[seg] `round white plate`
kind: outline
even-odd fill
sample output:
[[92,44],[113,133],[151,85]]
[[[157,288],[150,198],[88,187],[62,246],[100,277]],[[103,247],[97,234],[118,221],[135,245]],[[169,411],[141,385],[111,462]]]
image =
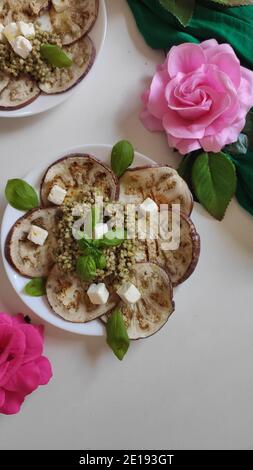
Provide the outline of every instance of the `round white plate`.
[[[92,335],[99,336],[104,334],[104,328],[100,320],[95,320],[89,323],[83,324],[71,323],[66,321],[54,313],[48,305],[46,298],[42,297],[37,298],[24,295],[23,289],[28,280],[17,273],[9,264],[5,258],[4,251],[5,241],[8,233],[12,226],[23,213],[15,209],[8,205],[4,213],[1,230],[1,248],[4,266],[8,277],[14,289],[25,304],[35,313],[41,318],[59,328],[75,333],[83,335]],[[94,156],[106,164],[110,164],[111,146],[107,145],[84,145],[69,149],[56,156],[51,163],[60,158],[69,154],[80,153],[88,153]],[[39,191],[41,179],[47,168],[43,165],[35,169],[24,178],[28,182]],[[151,164],[155,162],[137,152],[135,152],[135,158],[133,166]]]
[[[84,86],[85,78],[80,83],[70,90],[64,93],[53,95],[45,95],[41,94],[34,102],[29,105],[17,110],[11,111],[0,111],[0,117],[9,118],[13,118],[26,117],[42,113],[55,107],[59,105],[71,97],[80,87]],[[96,51],[96,58],[93,67],[94,67],[99,55],[102,50],[104,43],[106,34],[107,26],[107,15],[106,11],[105,0],[100,0],[99,5],[99,11],[97,19],[95,24],[93,28],[89,34],[94,44]]]

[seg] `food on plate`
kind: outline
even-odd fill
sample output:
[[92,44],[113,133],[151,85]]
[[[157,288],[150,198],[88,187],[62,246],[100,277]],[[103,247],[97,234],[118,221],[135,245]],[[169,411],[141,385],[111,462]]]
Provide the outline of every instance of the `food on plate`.
[[[86,33],[90,30],[96,20],[99,4],[98,0],[86,0],[74,1],[70,0],[32,1],[27,0],[16,2],[9,0],[0,3],[0,98],[1,108],[5,110],[11,110],[20,108],[29,104],[41,94],[56,94],[65,92],[77,84],[86,76],[93,64],[96,53],[93,43]],[[29,83],[30,93],[22,88]]]
[[[69,322],[85,323],[99,317],[106,325],[108,343],[118,358],[122,360],[129,346],[129,340],[151,336],[163,327],[174,310],[173,288],[187,279],[196,268],[200,251],[200,239],[195,227],[189,216],[192,209],[192,197],[188,188],[176,171],[166,166],[155,165],[127,169],[133,160],[129,152],[131,144],[121,140],[113,149],[111,156],[111,168],[89,154],[72,154],[59,159],[46,170],[40,185],[40,209],[36,191],[27,183],[19,179],[9,180],[5,192],[7,200],[16,209],[35,208],[16,221],[6,240],[6,256],[11,265],[22,275],[33,279],[26,286],[24,291],[26,295],[34,296],[45,295],[53,312]],[[177,202],[176,211],[172,204]]]

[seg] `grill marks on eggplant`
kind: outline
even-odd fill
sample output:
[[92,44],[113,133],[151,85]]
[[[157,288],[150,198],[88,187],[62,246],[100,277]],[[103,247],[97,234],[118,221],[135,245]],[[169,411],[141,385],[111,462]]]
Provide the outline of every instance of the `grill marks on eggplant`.
[[[5,251],[7,259],[17,272],[26,277],[32,278],[37,277],[46,277],[54,264],[54,253],[57,243],[53,230],[55,226],[58,209],[54,208],[50,208],[48,209],[36,209],[29,212],[15,223],[7,237]],[[32,225],[36,225],[48,231],[48,238],[43,246],[39,246],[26,239]]]
[[42,180],[41,191],[41,200],[44,207],[49,206],[48,195],[52,187],[57,184],[63,187],[67,192],[67,198],[70,200],[78,199],[79,194],[81,195],[85,187],[93,190],[97,189],[103,197],[108,197],[112,201],[118,199],[118,180],[110,169],[89,155],[82,154],[78,154],[60,159],[48,169]]

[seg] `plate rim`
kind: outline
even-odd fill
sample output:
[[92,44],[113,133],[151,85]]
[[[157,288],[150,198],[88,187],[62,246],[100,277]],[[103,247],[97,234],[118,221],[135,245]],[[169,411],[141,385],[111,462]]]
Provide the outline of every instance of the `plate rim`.
[[[39,318],[45,322],[50,324],[61,330],[80,335],[87,336],[103,336],[105,331],[103,323],[97,319],[87,323],[75,323],[66,321],[52,311],[48,318],[40,314],[33,304],[34,302],[38,301],[38,298],[27,297],[17,289],[13,280],[15,277],[19,276],[25,280],[28,279],[18,274],[8,262],[5,256],[5,247],[6,237],[14,222],[8,222],[9,215],[9,211],[15,211],[8,203],[4,210],[1,223],[0,239],[1,243],[1,255],[5,273],[11,285],[19,299]],[[99,155],[99,149],[103,149],[104,152],[108,153],[108,159],[113,146],[112,144],[83,144],[65,149],[58,153],[56,157],[52,157],[46,164],[42,163],[35,169],[33,169],[24,176],[23,179],[28,182],[32,179],[36,178],[39,180],[49,166],[60,158],[76,153],[88,153],[100,160]],[[135,157],[141,160],[141,163],[137,163],[137,166],[140,164],[154,164],[155,162],[150,158],[136,150],[135,151]],[[97,323],[98,332],[94,333],[94,322]],[[17,211],[17,219],[22,216],[23,212]],[[39,191],[39,186],[35,188]],[[106,161],[101,160],[104,164]],[[48,308],[51,310],[49,305]]]
[[[6,111],[0,109],[0,119],[18,119],[36,116],[49,111],[56,108],[72,97],[76,93],[78,89],[82,84],[86,77],[79,84],[63,93],[56,95],[51,96],[51,98],[58,97],[63,97],[59,101],[44,108],[36,110],[25,110],[37,102],[43,96],[39,96],[36,100],[29,105],[19,109]],[[103,34],[100,42],[99,49],[96,50],[96,55],[94,63],[91,70],[95,68],[98,60],[103,50],[107,33],[108,25],[108,21],[107,10],[105,0],[100,0],[99,9],[99,14],[102,17],[104,26],[103,30]],[[92,37],[92,30],[87,34]]]

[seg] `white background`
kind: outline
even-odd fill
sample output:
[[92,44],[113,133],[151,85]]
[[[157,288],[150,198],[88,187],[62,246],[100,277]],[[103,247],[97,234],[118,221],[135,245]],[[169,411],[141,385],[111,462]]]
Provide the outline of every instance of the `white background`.
[[[202,253],[198,269],[192,278],[176,292],[176,312],[162,331],[148,340],[132,343],[129,353],[121,364],[105,345],[105,338],[81,337],[66,333],[46,325],[46,353],[53,364],[54,376],[48,386],[42,387],[27,399],[18,416],[0,416],[0,449],[200,449],[217,448],[226,449],[253,449],[252,427],[253,423],[253,382],[252,365],[253,343],[253,236],[253,220],[233,201],[223,222],[219,223],[209,218],[203,210],[197,207],[194,213],[194,219],[202,238]],[[177,157],[171,158],[164,135],[147,133],[138,120],[139,96],[155,69],[155,65],[163,58],[162,53],[150,50],[139,34],[125,0],[107,0],[109,27],[104,51],[90,75],[71,100],[47,114],[22,120],[0,120],[1,194],[8,178],[21,177],[41,162],[49,162],[65,148],[85,143],[113,143],[121,138],[129,138],[138,150],[157,161],[176,163]],[[0,306],[4,311],[30,313],[19,300],[10,285],[1,267],[0,290]],[[1,213],[5,203],[1,196]]]

